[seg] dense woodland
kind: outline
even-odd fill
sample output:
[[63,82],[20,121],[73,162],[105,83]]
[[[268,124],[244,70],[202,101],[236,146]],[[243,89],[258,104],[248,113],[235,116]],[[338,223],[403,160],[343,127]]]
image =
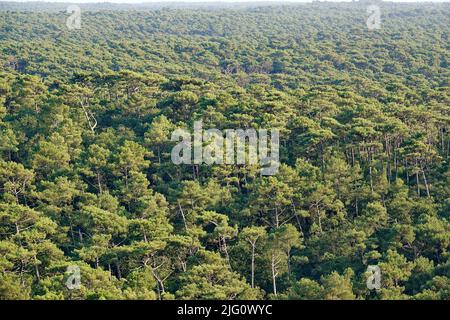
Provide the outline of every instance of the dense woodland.
[[[450,4],[381,4],[382,29],[369,31],[366,25],[366,4],[312,4],[211,8],[152,8],[106,10],[82,5],[82,29],[67,30],[65,9],[46,4],[47,10],[34,10],[26,4],[0,3],[0,299],[450,299],[449,261],[450,227],[449,44]],[[171,161],[171,132],[178,127],[192,128],[193,121],[202,119],[205,128],[279,128],[281,167],[275,176],[261,176],[257,165],[174,165]],[[382,273],[381,290],[369,290],[366,286],[368,265],[378,265]],[[69,265],[81,268],[81,288],[70,290],[66,285]]]

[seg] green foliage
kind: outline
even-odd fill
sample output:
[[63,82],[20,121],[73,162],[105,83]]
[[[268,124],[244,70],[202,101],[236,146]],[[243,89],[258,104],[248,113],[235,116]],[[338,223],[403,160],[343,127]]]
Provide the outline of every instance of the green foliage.
[[[0,235],[0,299],[449,299],[450,193],[449,138],[448,42],[449,4],[404,4],[382,3],[382,29],[371,32],[365,26],[366,6],[356,3],[320,3],[239,8],[221,3],[217,8],[173,9],[144,4],[133,11],[119,5],[109,12],[94,4],[83,7],[82,29],[70,32],[65,25],[65,7],[56,4],[0,3]],[[177,128],[192,129],[195,120],[202,120],[205,129],[280,129],[280,168],[274,176],[261,176],[257,165],[173,165],[171,133]],[[368,265],[378,265],[381,270],[381,289],[370,291],[366,286]],[[81,286],[72,290],[65,284],[71,276],[68,267],[80,268]]]

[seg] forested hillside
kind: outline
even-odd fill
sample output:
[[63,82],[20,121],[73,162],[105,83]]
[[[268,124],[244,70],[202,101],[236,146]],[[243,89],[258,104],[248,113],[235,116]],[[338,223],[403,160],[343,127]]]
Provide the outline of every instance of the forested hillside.
[[[25,4],[0,3],[0,299],[450,299],[449,261],[450,229],[449,43],[450,4],[380,4],[382,17],[381,30],[367,30],[367,4],[311,4],[213,8],[113,8],[81,7],[82,29],[68,30],[66,8],[35,10]],[[202,120],[205,128],[272,128],[280,130],[280,168],[275,176],[261,176],[258,165],[174,165],[171,160],[171,133],[177,128],[192,128],[195,120]],[[369,290],[366,285],[368,265],[381,267],[381,289]],[[80,267],[81,287],[73,289],[66,285],[72,267]]]

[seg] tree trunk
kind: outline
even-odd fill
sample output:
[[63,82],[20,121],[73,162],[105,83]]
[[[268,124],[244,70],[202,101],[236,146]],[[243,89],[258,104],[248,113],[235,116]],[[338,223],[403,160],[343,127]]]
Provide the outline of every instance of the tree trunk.
[[275,208],[275,221],[276,225],[275,225],[278,230],[279,227],[279,219],[278,212],[278,208]]
[[37,258],[38,257],[34,256],[35,266],[35,271],[38,283],[39,281],[40,283],[40,275],[39,268],[37,262]]
[[416,176],[417,188],[417,193],[419,197],[420,195],[420,186],[419,175],[419,171],[417,168],[416,172]]
[[276,273],[276,267],[274,254],[272,254],[272,259],[271,264],[272,274],[273,288],[273,292],[276,297],[277,295],[276,278],[277,274]]
[[178,204],[179,209],[182,216],[183,221],[185,228],[186,232],[187,230],[187,225],[186,220],[183,209],[182,210],[181,204]]
[[374,192],[373,183],[372,171],[372,167],[373,166],[369,165],[369,170],[370,186],[372,194]]
[[101,183],[100,174],[97,170],[97,182],[100,195],[101,193],[102,195],[102,188]]
[[221,236],[223,237],[221,237],[222,239],[219,238],[219,243],[222,242],[222,250],[224,251],[226,259],[229,265],[229,266],[231,270],[231,265],[229,256],[227,246],[225,237]]
[[122,278],[121,273],[120,267],[118,262],[117,264],[116,262],[116,267],[118,279],[120,280]]
[[255,264],[255,246],[256,245],[252,244],[252,249],[251,266],[251,287],[254,288],[254,282]]
[[289,249],[286,253],[287,255],[287,259],[288,275],[288,280],[290,280],[291,274],[290,257],[291,259],[290,255],[290,251]]
[[430,197],[430,193],[429,188],[426,177],[424,170],[422,168],[422,174],[425,186],[426,186],[426,189],[427,197]]
[[396,148],[394,146],[394,160],[395,174],[396,180],[398,177],[398,173],[397,158]]

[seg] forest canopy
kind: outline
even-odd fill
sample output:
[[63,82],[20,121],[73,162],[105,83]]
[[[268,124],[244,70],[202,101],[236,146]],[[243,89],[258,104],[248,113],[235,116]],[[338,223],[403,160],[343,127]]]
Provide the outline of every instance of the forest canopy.
[[[81,29],[70,30],[66,26],[67,14],[65,5],[0,2],[0,299],[450,299],[450,225],[449,46],[450,4],[378,4],[381,9],[381,29],[367,30],[367,3],[318,3],[291,5],[181,6],[81,5]],[[171,133],[177,128],[191,128],[200,119],[205,129],[272,128],[280,131],[280,168],[274,176],[261,176],[258,165],[175,165],[171,160]],[[381,289],[367,289],[368,267],[376,265],[381,269]],[[67,284],[74,266],[82,281],[74,288]]]

